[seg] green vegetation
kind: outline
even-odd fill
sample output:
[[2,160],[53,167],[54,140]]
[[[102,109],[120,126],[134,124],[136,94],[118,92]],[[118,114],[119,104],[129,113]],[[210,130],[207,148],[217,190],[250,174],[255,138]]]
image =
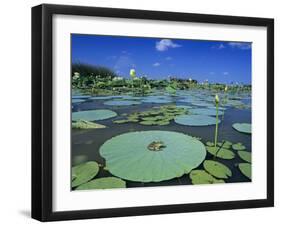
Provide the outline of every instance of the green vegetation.
[[[191,79],[179,79],[175,77],[160,80],[148,79],[146,76],[138,75],[134,68],[130,70],[130,78],[126,78],[123,76],[119,75],[109,68],[80,63],[74,63],[72,66],[71,78],[72,76],[72,88],[81,90],[83,93],[99,95],[108,95],[126,93],[132,93],[141,96],[148,94],[156,90],[161,90],[165,91],[171,95],[175,95],[178,90],[188,90],[193,89],[206,90],[210,90],[217,93],[225,91],[225,85],[217,83],[211,84],[207,82],[199,83],[195,80]],[[232,85],[227,87],[227,91],[230,99],[231,95],[251,91],[251,85]],[[245,105],[241,105],[241,103],[237,102],[237,107],[245,107]]]

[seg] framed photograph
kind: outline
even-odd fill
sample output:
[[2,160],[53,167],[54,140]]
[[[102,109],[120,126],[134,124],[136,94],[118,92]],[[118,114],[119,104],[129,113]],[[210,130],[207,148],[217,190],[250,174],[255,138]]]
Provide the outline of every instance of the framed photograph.
[[32,217],[41,221],[47,221],[173,213],[185,212],[265,207],[274,206],[274,19],[152,11],[43,4],[32,8]]

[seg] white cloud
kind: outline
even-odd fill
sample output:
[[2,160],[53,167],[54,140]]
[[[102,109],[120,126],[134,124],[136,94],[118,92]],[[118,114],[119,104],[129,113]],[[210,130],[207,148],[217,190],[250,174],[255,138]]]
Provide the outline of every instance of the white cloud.
[[229,75],[229,72],[225,71],[227,72],[223,72],[223,75]]
[[233,48],[236,48],[244,50],[251,49],[251,44],[249,43],[235,42],[229,42],[228,45]]
[[172,40],[168,39],[163,39],[157,42],[156,43],[156,50],[159,51],[165,51],[169,49],[170,48],[174,48],[181,47],[181,45],[174,43]]
[[158,62],[156,62],[152,65],[155,67],[161,66],[160,65],[160,63]]
[[172,60],[172,57],[167,57],[165,58],[167,61]]

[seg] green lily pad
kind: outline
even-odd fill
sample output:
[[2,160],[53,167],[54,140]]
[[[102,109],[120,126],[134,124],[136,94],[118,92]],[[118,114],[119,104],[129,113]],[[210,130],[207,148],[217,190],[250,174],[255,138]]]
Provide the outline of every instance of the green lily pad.
[[207,103],[209,102],[199,101],[192,101],[191,104],[196,106],[203,107],[213,107],[214,105],[215,104]]
[[209,141],[207,142],[206,143],[207,146],[212,146],[210,147],[214,146],[214,143]]
[[217,179],[208,173],[204,170],[192,170],[189,175],[189,176],[191,180],[192,184],[211,184],[220,183],[224,183],[224,180],[218,179]]
[[232,146],[232,142],[229,141],[225,141],[221,143],[220,147],[227,149],[231,148]]
[[[210,116],[202,115],[180,115],[175,118],[175,122],[182,125],[195,126],[202,126],[215,125],[216,123],[216,118]],[[218,123],[220,123],[220,120],[218,120]]]
[[163,120],[161,121],[157,121],[156,124],[162,126],[171,124],[170,123],[170,121]]
[[112,100],[104,102],[104,105],[117,106],[124,106],[137,105],[141,103],[142,102],[131,100],[119,100],[121,101],[115,100]]
[[154,121],[144,120],[146,121],[140,121],[139,124],[144,125],[154,125],[157,123]]
[[[197,167],[202,163],[206,156],[205,146],[198,140],[190,136],[178,132],[160,131],[142,131],[140,132],[132,132],[123,134],[112,138],[103,144],[100,149],[100,154],[106,161],[106,165],[112,175],[125,179],[133,181],[146,182],[157,182],[179,177]],[[162,143],[158,151],[151,148],[152,144]]]
[[98,96],[89,98],[91,100],[108,100],[113,98],[110,96]]
[[86,101],[83,99],[72,99],[72,104],[76,103],[80,103]]
[[245,161],[251,163],[251,152],[245,151],[239,151],[237,152],[240,158]]
[[206,148],[209,153],[217,157],[224,159],[233,159],[235,156],[234,152],[233,152],[229,150],[224,148],[216,147],[212,146],[214,147],[207,146]]
[[142,120],[147,121],[156,121],[157,120],[156,117],[143,117]]
[[75,95],[71,97],[73,98],[71,99],[86,99],[92,97],[88,95]]
[[217,178],[226,179],[227,179],[232,176],[232,172],[231,171],[228,167],[221,163],[216,161],[210,160],[205,160],[203,163],[204,169],[209,173]]
[[247,148],[241,143],[237,143],[232,145],[232,149],[236,150],[237,151],[245,150]]
[[99,170],[98,162],[90,161],[85,163],[72,167],[72,175],[76,177],[74,178],[76,179],[72,180],[72,187],[75,187],[87,182],[96,176]]
[[251,134],[251,124],[247,123],[234,123],[232,126],[234,129],[242,133]]
[[[191,109],[190,108],[189,113],[199,115],[203,115],[216,116],[216,111],[215,109],[205,108],[193,108],[195,109]],[[219,116],[224,114],[223,113],[223,112],[219,110],[218,109],[218,114]]]
[[238,166],[242,174],[246,176],[247,178],[251,179],[251,164],[249,163],[239,163]]
[[126,119],[122,120],[114,120],[113,123],[120,124],[126,123],[130,121]]
[[104,177],[106,178],[101,178],[95,179],[86,183],[83,184],[77,187],[75,190],[81,190],[98,189],[104,189],[121,188],[126,188],[126,182],[119,178],[111,177]]
[[78,120],[80,121],[72,122],[72,128],[75,129],[93,129],[106,128],[106,126],[96,123],[83,120]]
[[163,104],[167,103],[171,103],[172,101],[172,99],[168,97],[164,96],[151,96],[144,98],[142,101],[142,102],[147,103],[152,103],[159,104],[163,103]]
[[75,121],[83,120],[88,121],[93,121],[102,120],[110,118],[117,116],[117,114],[113,111],[105,109],[101,109],[97,110],[91,110],[85,111],[73,112],[72,115],[72,120]]

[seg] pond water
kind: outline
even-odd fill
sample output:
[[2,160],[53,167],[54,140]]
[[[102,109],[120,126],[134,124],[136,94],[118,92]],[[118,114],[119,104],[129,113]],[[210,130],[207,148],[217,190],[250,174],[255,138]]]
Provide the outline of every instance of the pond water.
[[[182,106],[187,106],[192,109],[212,109],[215,111],[214,97],[212,93],[208,91],[178,91],[177,95],[173,96],[169,96],[169,94],[161,92],[157,92],[145,97],[135,97],[131,95],[104,97],[94,97],[79,95],[73,95],[72,112],[80,112],[90,110],[106,109],[114,111],[117,115],[111,118],[94,121],[107,127],[106,128],[98,129],[72,129],[72,166],[88,161],[95,161],[104,166],[106,165],[105,159],[100,154],[99,149],[105,142],[118,135],[136,131],[147,131],[156,130],[177,132],[200,138],[200,140],[204,145],[208,141],[214,142],[214,137],[215,125],[201,126],[191,126],[178,124],[174,120],[170,120],[170,124],[166,125],[142,125],[137,122],[131,122],[116,124],[113,120],[121,120],[127,117],[123,114],[129,115],[136,112],[142,112],[150,110],[156,107],[175,105]],[[227,103],[219,110],[224,112],[219,117],[221,121],[218,127],[218,141],[227,140],[233,143],[241,143],[245,146],[247,151],[251,153],[251,135],[239,132],[231,126],[235,123],[251,123],[251,98],[249,94],[241,93],[243,94],[234,94],[227,96]],[[232,172],[232,176],[224,181],[228,183],[237,182],[249,182],[252,181],[243,175],[237,166],[240,163],[244,162],[236,153],[234,158],[229,160],[226,159],[216,158],[208,152],[205,160],[217,160],[221,163],[225,164]],[[123,178],[126,182],[126,187],[166,186],[171,185],[183,185],[192,184],[188,175],[184,174],[183,176],[168,180],[157,182],[139,182],[127,180]],[[101,178],[111,176],[116,176],[101,167],[95,178]],[[122,106],[118,106],[118,101],[128,101]],[[202,162],[196,169],[204,169]],[[130,105],[131,100],[135,105]]]

